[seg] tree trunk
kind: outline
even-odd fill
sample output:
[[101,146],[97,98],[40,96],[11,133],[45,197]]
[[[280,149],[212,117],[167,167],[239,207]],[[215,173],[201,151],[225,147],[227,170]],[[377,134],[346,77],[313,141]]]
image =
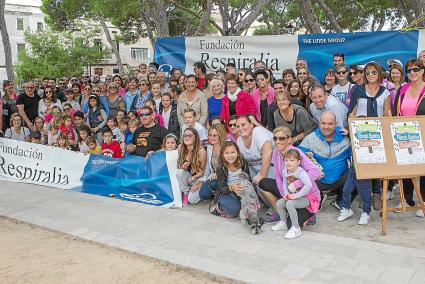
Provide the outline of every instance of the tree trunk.
[[298,0],[303,17],[304,21],[308,27],[310,27],[312,33],[322,33],[322,31],[319,24],[313,9],[312,5],[311,0]]
[[100,20],[101,25],[105,34],[106,38],[108,42],[111,47],[116,59],[116,63],[119,69],[119,72],[122,76],[124,73],[124,68],[121,60],[120,53],[117,46],[115,41],[112,38],[108,28],[104,20]]
[[0,28],[2,40],[4,51],[6,70],[8,80],[12,81],[12,82],[14,86],[16,82],[15,75],[13,69],[12,58],[12,54],[9,37],[6,25],[5,16],[5,4],[6,0],[0,0]]
[[169,37],[169,22],[168,17],[166,13],[166,8],[163,0],[149,0],[149,13],[151,13],[153,21],[154,21],[158,37]]
[[142,18],[144,23],[145,23],[147,34],[147,35],[149,38],[150,42],[153,47],[155,46],[155,40],[151,25],[150,24],[151,21],[148,14],[144,11],[141,11],[141,18]]
[[234,31],[234,35],[239,35],[245,30],[249,28],[256,19],[257,19],[260,14],[262,10],[267,4],[271,2],[271,0],[259,0],[251,11],[248,16],[238,23],[237,22],[236,26],[231,30]]
[[196,31],[195,32],[195,36],[201,36],[205,35],[209,22],[209,18],[211,14],[211,12],[213,5],[213,1],[211,0],[205,0],[203,4],[203,11],[202,16],[201,16],[199,25]]
[[417,18],[424,14],[425,12],[425,0],[413,0],[413,5],[416,17]]
[[337,31],[335,32],[343,33],[343,31],[339,24],[338,23],[331,9],[325,4],[323,0],[316,0],[318,4],[323,11],[330,23],[333,30]]
[[407,21],[407,25],[410,25],[414,19],[414,17],[410,11],[409,10],[408,5],[405,0],[400,0],[398,1],[401,7],[402,14],[403,14]]

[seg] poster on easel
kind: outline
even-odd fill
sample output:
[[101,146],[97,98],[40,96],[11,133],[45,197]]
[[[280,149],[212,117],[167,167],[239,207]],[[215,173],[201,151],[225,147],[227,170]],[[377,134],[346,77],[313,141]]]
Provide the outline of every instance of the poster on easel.
[[382,126],[380,120],[356,120],[350,122],[352,123],[351,128],[353,132],[353,144],[356,156],[357,163],[386,163],[387,159],[385,151],[384,142],[382,131]]
[[425,163],[425,154],[419,122],[417,121],[408,121],[404,122],[392,122],[390,125],[391,133],[397,165],[408,165],[421,164]]

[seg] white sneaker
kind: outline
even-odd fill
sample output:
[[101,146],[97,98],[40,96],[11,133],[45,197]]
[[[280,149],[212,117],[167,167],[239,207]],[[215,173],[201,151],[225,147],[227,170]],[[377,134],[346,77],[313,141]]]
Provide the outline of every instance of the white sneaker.
[[272,232],[273,231],[280,231],[285,230],[287,229],[287,225],[285,221],[280,221],[278,222],[274,225],[271,227]]
[[416,215],[417,217],[424,218],[425,217],[422,209],[418,209],[420,210],[417,210]]
[[343,208],[340,210],[340,214],[337,218],[337,221],[340,222],[345,220],[353,215],[353,212],[350,207],[350,209]]
[[359,225],[366,225],[370,223],[371,219],[371,218],[368,213],[363,212],[360,217],[359,221],[358,222]]
[[300,228],[295,228],[297,227],[292,226],[289,230],[285,235],[285,239],[294,239],[301,236],[302,234],[302,232]]

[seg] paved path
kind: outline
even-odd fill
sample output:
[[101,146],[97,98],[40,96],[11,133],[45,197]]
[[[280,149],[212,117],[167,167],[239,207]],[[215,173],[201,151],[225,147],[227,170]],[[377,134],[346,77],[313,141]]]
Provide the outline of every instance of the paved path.
[[425,250],[405,247],[305,231],[303,237],[289,241],[284,239],[281,233],[271,232],[267,226],[261,235],[254,236],[236,220],[228,220],[190,210],[166,209],[74,192],[31,185],[0,182],[0,215],[6,216],[97,242],[171,262],[183,266],[197,269],[243,281],[261,283],[425,283]]

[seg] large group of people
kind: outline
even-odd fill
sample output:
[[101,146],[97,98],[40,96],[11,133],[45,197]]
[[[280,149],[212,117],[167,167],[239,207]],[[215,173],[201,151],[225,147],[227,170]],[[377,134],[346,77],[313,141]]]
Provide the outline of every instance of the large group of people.
[[[370,222],[371,209],[380,210],[382,186],[380,180],[358,180],[355,173],[348,131],[347,117],[368,117],[425,115],[425,50],[417,58],[409,60],[404,64],[398,59],[390,59],[384,67],[373,61],[346,65],[343,52],[334,54],[331,68],[324,74],[322,82],[309,73],[308,62],[300,57],[295,61],[296,70],[286,69],[278,76],[261,61],[256,61],[253,70],[244,68],[239,70],[231,62],[223,69],[209,72],[201,61],[193,65],[194,74],[185,74],[177,67],[167,73],[158,70],[157,63],[141,64],[132,76],[90,76],[34,79],[23,83],[21,93],[15,91],[15,86],[9,81],[4,81],[0,107],[0,128],[5,138],[58,147],[68,150],[117,158],[135,155],[148,158],[155,151],[178,151],[177,176],[184,206],[206,200],[212,200],[210,211],[219,216],[236,217],[249,205],[251,214],[262,206],[266,207],[264,221],[273,224],[272,231],[285,231],[285,238],[292,239],[302,235],[301,228],[306,225],[314,225],[326,198],[332,198],[331,204],[337,208],[336,221],[343,221],[352,216],[351,204],[356,193],[362,200],[362,211],[358,224],[365,225]],[[414,206],[412,182],[406,180],[403,185],[407,205]],[[244,193],[250,190],[245,181],[247,177],[257,196],[243,199]],[[420,182],[422,196],[425,196],[425,178],[421,177]],[[417,211],[417,217],[424,217],[422,211]]]

